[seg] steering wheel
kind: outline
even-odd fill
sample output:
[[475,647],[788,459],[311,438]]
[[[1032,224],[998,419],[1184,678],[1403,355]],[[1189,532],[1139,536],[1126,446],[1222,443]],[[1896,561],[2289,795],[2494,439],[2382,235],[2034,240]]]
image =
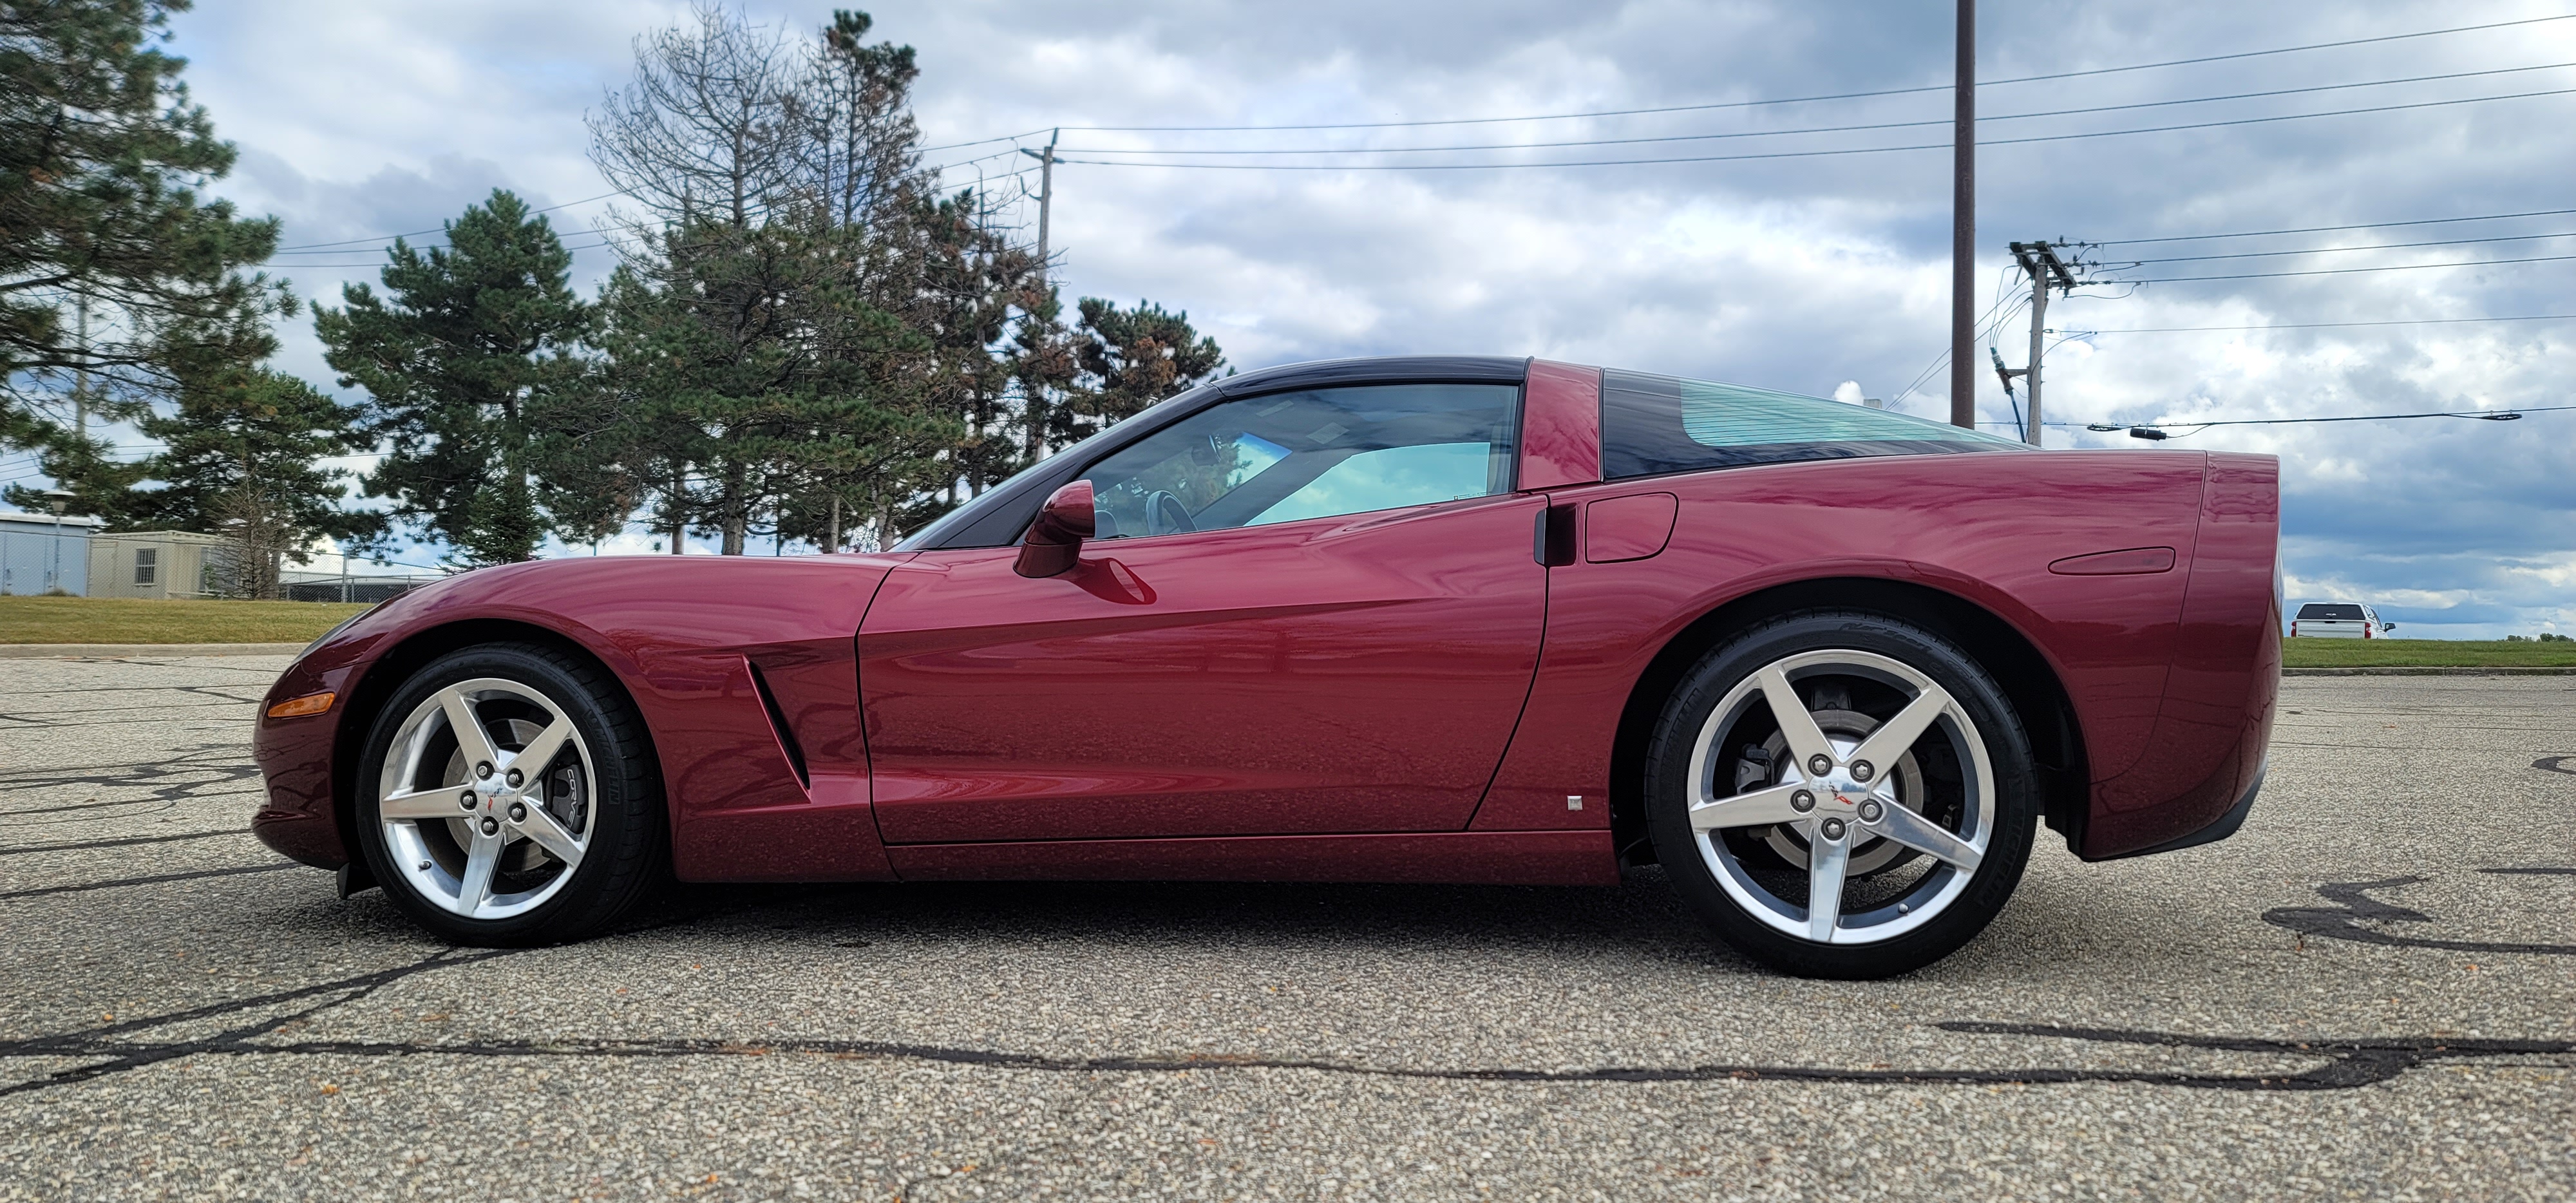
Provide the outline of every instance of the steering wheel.
[[1165,490],[1154,490],[1145,498],[1144,513],[1147,535],[1194,532],[1196,528],[1191,513],[1175,494]]

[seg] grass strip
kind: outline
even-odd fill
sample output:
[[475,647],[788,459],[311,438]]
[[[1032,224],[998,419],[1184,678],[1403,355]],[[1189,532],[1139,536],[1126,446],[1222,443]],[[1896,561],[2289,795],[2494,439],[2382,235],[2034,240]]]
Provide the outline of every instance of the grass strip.
[[206,600],[156,600],[34,596],[0,596],[0,644],[165,644],[280,643],[310,641],[351,615],[369,608],[364,604]]
[[2283,639],[2284,668],[2441,667],[2576,667],[2576,643],[2560,642],[2437,640],[2415,639],[2336,639],[2303,637]]

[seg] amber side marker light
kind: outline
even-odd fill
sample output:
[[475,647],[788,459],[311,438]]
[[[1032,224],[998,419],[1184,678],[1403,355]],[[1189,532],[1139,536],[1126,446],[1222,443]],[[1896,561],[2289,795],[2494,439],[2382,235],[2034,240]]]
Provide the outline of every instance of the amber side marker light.
[[336,697],[335,692],[323,692],[281,702],[267,709],[266,716],[270,718],[293,718],[321,713],[329,709]]

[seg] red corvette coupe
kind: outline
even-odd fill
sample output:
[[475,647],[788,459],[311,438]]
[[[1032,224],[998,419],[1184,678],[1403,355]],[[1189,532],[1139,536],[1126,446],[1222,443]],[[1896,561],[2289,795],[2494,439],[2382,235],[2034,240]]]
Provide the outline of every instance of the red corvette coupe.
[[377,886],[439,936],[474,944],[561,940],[599,929],[666,872],[696,882],[1081,878],[1616,884],[1622,864],[1655,863],[1727,943],[1789,973],[1866,978],[1920,967],[1970,940],[2005,904],[2042,820],[2088,861],[2185,848],[2232,834],[2259,787],[2279,674],[2278,465],[2271,457],[2164,451],[2046,451],[1857,405],[1663,376],[1508,358],[1398,358],[1299,365],[1235,376],[1170,400],[1034,467],[878,555],[580,558],[475,570],[377,607],[313,644],[271,689],[255,741],[268,795],[254,827],[272,848],[340,874],[343,892]]

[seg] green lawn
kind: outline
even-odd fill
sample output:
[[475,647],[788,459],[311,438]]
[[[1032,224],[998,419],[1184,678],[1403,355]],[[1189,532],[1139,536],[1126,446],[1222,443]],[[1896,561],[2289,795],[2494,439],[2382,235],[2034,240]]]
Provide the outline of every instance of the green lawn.
[[2398,639],[2370,639],[2284,638],[2283,643],[2285,668],[2379,667],[2576,667],[2576,643]]
[[0,596],[0,644],[288,643],[310,641],[349,616],[369,608],[362,604],[233,601],[98,599],[73,597]]

